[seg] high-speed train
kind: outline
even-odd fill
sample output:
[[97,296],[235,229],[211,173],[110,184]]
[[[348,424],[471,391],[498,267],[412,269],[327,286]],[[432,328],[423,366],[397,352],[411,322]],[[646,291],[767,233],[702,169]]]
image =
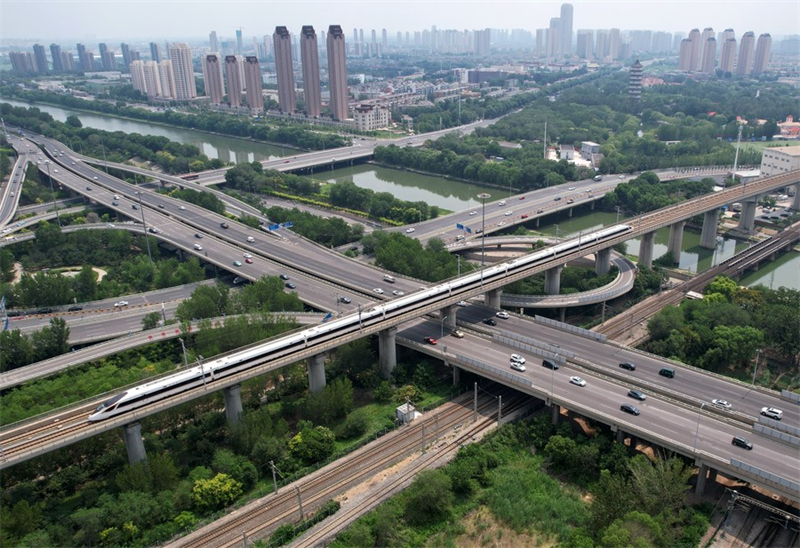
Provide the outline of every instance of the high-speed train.
[[229,354],[195,367],[135,387],[114,396],[101,404],[89,417],[88,421],[99,421],[134,410],[196,387],[213,383],[220,379],[310,346],[357,330],[366,325],[414,310],[422,303],[435,302],[437,298],[452,297],[515,273],[521,269],[528,268],[579,249],[614,239],[631,231],[632,227],[628,225],[616,225],[563,242],[526,256],[476,271],[456,279],[378,304],[372,308],[334,320]]

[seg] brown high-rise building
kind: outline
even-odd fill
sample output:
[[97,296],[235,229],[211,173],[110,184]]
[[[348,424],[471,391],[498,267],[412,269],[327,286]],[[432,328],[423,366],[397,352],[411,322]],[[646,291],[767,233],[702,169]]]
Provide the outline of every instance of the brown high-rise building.
[[[700,39],[700,47],[697,62],[697,70],[700,72],[704,72],[704,61],[706,58],[705,49],[708,44],[708,40],[711,38],[715,38],[715,33],[712,27],[708,27],[703,30]],[[714,43],[715,53],[716,55],[716,43]]]
[[274,52],[276,67],[279,104],[280,110],[285,113],[294,113],[296,106],[295,84],[293,70],[291,36],[289,32],[285,26],[278,26],[273,34]]
[[771,34],[765,33],[760,35],[757,42],[753,66],[752,75],[756,76],[768,71],[769,62],[771,50]]
[[231,107],[240,107],[242,98],[242,86],[243,76],[240,70],[240,65],[236,55],[229,55],[225,57],[225,74],[227,83],[228,95],[228,101]]
[[691,71],[692,61],[692,52],[693,44],[690,39],[684,39],[680,42],[679,59],[678,69],[682,71]]
[[303,26],[300,38],[300,44],[302,67],[304,96],[305,98],[305,111],[307,116],[316,118],[320,116],[321,110],[321,94],[319,60],[317,37],[315,32],[313,26]]
[[699,70],[704,73],[713,74],[715,70],[715,65],[717,46],[716,39],[713,37],[709,37],[704,45],[703,52],[703,56]]
[[735,38],[729,38],[724,42],[720,57],[719,67],[723,74],[728,72],[733,73],[735,65],[735,52],[737,44]]
[[203,57],[202,69],[205,89],[205,94],[209,97],[212,104],[220,104],[223,102],[225,91],[223,80],[222,62],[218,53],[210,53]]
[[701,42],[700,30],[695,28],[690,31],[688,39],[691,44],[691,49],[688,61],[688,68],[684,69],[692,72],[696,71],[699,63],[699,59],[700,51],[702,47]]
[[257,56],[247,56],[245,59],[244,70],[246,89],[247,102],[250,109],[258,111],[262,111],[264,107],[263,100],[263,89],[261,73],[259,62]]
[[754,33],[750,31],[745,33],[742,37],[739,48],[739,56],[738,54],[736,73],[738,75],[749,75],[752,69],[755,40]]
[[328,85],[330,92],[330,99],[329,106],[332,117],[337,120],[347,119],[349,114],[346,60],[346,49],[344,33],[339,25],[330,25],[327,38],[328,76],[329,80]]

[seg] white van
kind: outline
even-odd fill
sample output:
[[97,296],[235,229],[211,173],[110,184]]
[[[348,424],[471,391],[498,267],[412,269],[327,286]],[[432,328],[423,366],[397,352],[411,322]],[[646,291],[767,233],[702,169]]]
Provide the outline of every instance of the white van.
[[383,280],[389,283],[395,283],[395,279],[393,276],[386,274],[385,276],[384,274]]

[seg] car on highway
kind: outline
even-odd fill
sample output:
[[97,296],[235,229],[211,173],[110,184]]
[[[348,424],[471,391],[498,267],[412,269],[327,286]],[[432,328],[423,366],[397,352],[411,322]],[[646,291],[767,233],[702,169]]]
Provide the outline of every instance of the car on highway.
[[483,320],[483,323],[490,326],[496,326],[497,324],[497,322],[492,318],[488,318]]
[[498,318],[504,319],[508,319],[509,318],[509,314],[507,312],[503,311],[500,311],[495,314]]
[[753,445],[750,441],[745,438],[741,436],[734,436],[732,439],[732,445],[744,448],[744,449],[751,450],[753,449]]
[[411,233],[415,232],[415,228],[411,227],[407,229],[406,230],[405,232],[410,234]]
[[405,293],[401,290],[397,289],[392,291],[392,294],[396,296],[403,296],[404,294]]
[[586,381],[579,376],[571,376],[570,379],[570,383],[574,384],[578,386],[582,387],[586,386]]
[[81,311],[83,310],[83,306],[77,305],[75,305],[70,307],[69,306],[68,311],[71,312],[77,311]]
[[540,209],[537,209],[536,213],[539,214],[540,214],[544,212],[544,209],[542,208],[538,208]]
[[719,407],[726,410],[730,410],[732,409],[732,405],[728,402],[726,400],[718,399],[714,399],[713,401],[712,399],[712,404],[717,407]]
[[237,260],[236,260],[232,262],[233,266],[239,267],[242,266],[242,262]]
[[158,208],[160,209],[164,209],[166,207],[162,204],[158,204]]
[[456,330],[451,331],[451,336],[455,337],[456,338],[464,338],[465,335],[464,332],[458,329],[454,329]]
[[519,200],[524,200],[525,198],[524,194],[523,196],[522,194],[520,197],[519,195]]
[[629,390],[628,392],[628,396],[640,401],[645,401],[646,399],[646,395],[640,391],[638,390]]
[[196,233],[195,232],[194,237],[198,239],[202,239],[203,237],[204,236],[200,233]]
[[781,420],[782,418],[783,412],[779,409],[772,407],[763,407],[761,410],[761,415],[776,420]]
[[186,209],[185,206],[181,205],[180,207],[179,205],[179,210],[181,210],[182,211]]
[[120,196],[121,195],[115,194],[114,197],[115,200],[117,200],[121,199]]
[[243,257],[246,258],[252,258],[252,255],[249,253],[245,252],[244,254],[243,252]]
[[575,188],[573,185],[572,187],[568,187],[569,192],[570,191],[574,191],[575,189]]
[[525,363],[526,359],[522,356],[518,354],[511,354],[510,359],[512,361],[518,362],[521,363]]
[[383,294],[384,292],[384,290],[380,288],[373,288],[373,292],[377,294]]
[[221,224],[220,222],[220,227],[224,229],[230,228],[229,227],[229,226],[226,222],[222,222]]
[[156,234],[158,233],[158,229],[154,227],[149,227],[148,231],[152,233]]
[[293,289],[295,289],[297,285],[291,282],[287,282],[284,284],[286,288]]
[[562,197],[558,196],[554,198],[554,201],[559,201],[562,199],[560,198]]
[[621,410],[625,412],[633,415],[636,416],[640,415],[640,409],[637,407],[631,404],[622,404],[620,407]]
[[281,274],[279,275],[280,279],[285,280],[289,280],[290,278],[290,276],[286,274]]
[[574,200],[571,198],[570,197],[567,201],[568,204],[570,204],[574,203]]
[[628,362],[623,362],[619,364],[619,367],[630,371],[634,371],[636,368],[635,364]]
[[112,205],[115,206],[119,206],[119,202],[115,200],[113,202],[112,200]]
[[253,264],[253,259],[251,258],[246,258],[245,261],[245,263],[249,264]]
[[93,176],[93,179],[96,180],[98,179],[97,176]]
[[467,301],[461,300],[463,301],[456,302],[457,306],[461,307],[465,307],[468,305]]
[[522,219],[526,219],[530,216],[527,214],[522,214],[521,217]]
[[138,210],[139,208],[140,207],[136,204],[132,204],[131,207],[134,210]]
[[504,213],[505,216],[509,216],[513,215],[513,211],[511,211],[509,210]]
[[501,221],[498,223],[498,227],[501,227],[505,225],[506,224],[505,221]]
[[473,211],[469,212],[470,217],[471,216],[473,216],[477,215],[477,211]]
[[352,302],[351,299],[345,296],[340,296],[339,299],[340,302],[345,304],[349,304]]
[[116,308],[128,306],[129,305],[128,301],[124,300],[120,300],[122,301],[115,302],[113,306]]
[[85,187],[87,191],[91,191],[92,189],[92,187],[91,186],[87,186]]
[[246,239],[247,242],[250,243],[254,243],[255,241],[254,237],[250,236],[249,235]]
[[553,370],[557,370],[559,369],[559,365],[554,361],[549,359],[543,359],[542,362],[542,366]]
[[518,371],[522,372],[526,371],[526,368],[523,363],[519,362],[511,361],[510,363],[510,367],[515,370]]
[[506,201],[505,200],[501,200],[498,204],[498,206],[502,207],[502,206],[506,205]]
[[430,336],[427,336],[423,338],[423,341],[431,345],[436,345],[438,342],[439,341],[435,338]]
[[199,251],[203,250],[203,246],[199,244],[194,244],[194,249]]

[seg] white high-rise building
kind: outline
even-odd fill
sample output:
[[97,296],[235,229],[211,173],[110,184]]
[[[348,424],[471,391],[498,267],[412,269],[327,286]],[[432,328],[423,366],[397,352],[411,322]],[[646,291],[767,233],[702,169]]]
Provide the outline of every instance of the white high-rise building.
[[144,69],[143,62],[139,60],[140,61],[132,61],[130,65],[131,83],[133,88],[141,93],[146,94],[147,92],[144,75]]
[[176,97],[176,89],[172,62],[169,60],[164,60],[158,63],[158,68],[162,97],[173,99]]
[[144,62],[144,67],[143,67],[145,87],[148,98],[153,99],[164,96],[161,86],[158,63],[154,61],[150,60]]
[[185,43],[174,43],[170,45],[169,52],[170,59],[172,66],[175,85],[175,100],[190,100],[196,97],[197,95],[192,62],[192,53],[190,47]]

